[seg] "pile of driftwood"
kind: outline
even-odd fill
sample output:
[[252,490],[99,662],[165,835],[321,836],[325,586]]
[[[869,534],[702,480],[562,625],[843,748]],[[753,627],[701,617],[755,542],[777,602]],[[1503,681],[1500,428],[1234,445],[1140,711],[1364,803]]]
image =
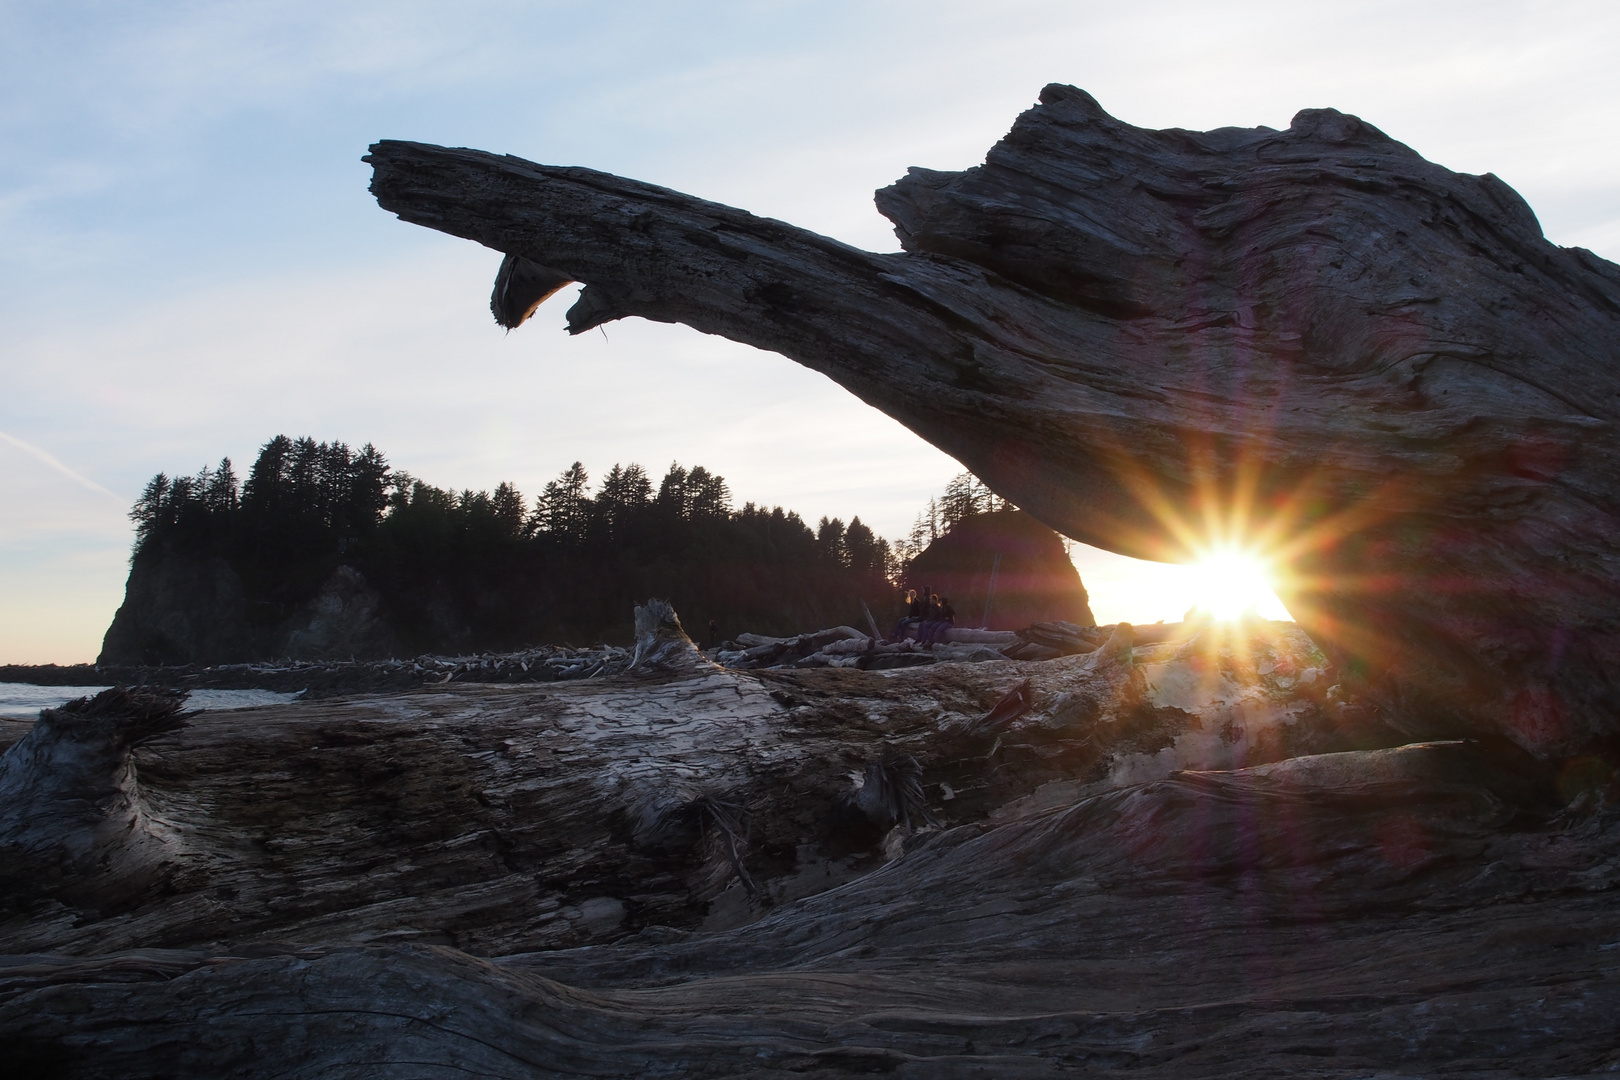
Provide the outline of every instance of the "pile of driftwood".
[[[283,692],[306,692],[313,697],[355,693],[378,693],[451,683],[548,683],[615,675],[632,667],[633,650],[608,644],[582,647],[547,645],[510,652],[372,660],[285,660],[204,666],[49,665],[0,667],[0,681],[79,686],[114,684],[179,689],[262,689]],[[712,660],[733,670],[834,667],[880,670],[953,662],[978,662],[1009,659],[1035,661],[1093,652],[1128,625],[1092,627],[1059,621],[1038,623],[1012,632],[949,627],[928,634],[933,640],[875,638],[850,626],[840,626],[786,638],[743,633],[705,654]],[[1163,640],[1181,624],[1131,627],[1131,639],[1138,644]]]
[[1114,628],[1084,627],[1064,621],[1035,623],[1018,632],[1019,643],[1002,650],[1010,658],[1024,660],[1044,660],[1058,657],[1092,652],[1106,642]]
[[[83,686],[112,684],[180,689],[258,689],[307,693],[315,697],[349,693],[384,692],[451,683],[511,683],[558,682],[618,674],[632,666],[632,650],[611,644],[582,647],[547,645],[510,652],[372,660],[281,660],[207,666],[125,666],[121,665],[11,666],[0,668],[0,681]],[[1116,627],[1082,627],[1066,622],[1038,623],[1015,632],[950,627],[933,635],[936,641],[878,639],[846,625],[790,637],[774,637],[745,633],[707,653],[713,661],[732,669],[843,667],[879,670],[952,662],[977,662],[1006,659],[1043,660],[1093,651],[1109,638]],[[1137,641],[1150,634],[1155,628],[1137,628]]]
[[770,637],[744,633],[713,652],[713,659],[726,667],[742,669],[835,667],[880,670],[927,665],[943,661],[1005,660],[999,649],[1020,643],[1016,633],[947,628],[938,642],[925,643],[912,638],[889,640],[872,637],[846,625],[792,637]]
[[1085,627],[1062,621],[1036,623],[1014,632],[951,627],[930,633],[931,642],[909,637],[892,640],[876,638],[846,625],[792,637],[770,637],[746,633],[726,642],[710,654],[718,664],[738,669],[839,667],[876,670],[927,665],[942,662],[977,662],[1009,659],[1035,661],[1093,652],[1122,630],[1137,642],[1160,641],[1175,628],[1163,624],[1137,629],[1128,624],[1100,627]]
[[311,696],[401,690],[453,682],[557,682],[617,673],[629,667],[632,653],[624,647],[605,645],[581,647],[547,645],[511,652],[445,656],[424,655],[411,659],[349,660],[279,660],[207,666],[57,665],[35,666],[13,665],[0,668],[0,682],[77,686],[108,685],[159,687],[189,691],[199,689],[262,689],[283,692],[307,691]]
[[485,653],[471,656],[453,657],[420,656],[413,661],[385,661],[380,663],[410,667],[412,673],[428,681],[449,682],[550,682],[585,678],[622,671],[630,664],[630,650],[618,646],[599,645],[591,647],[545,646],[504,654]]

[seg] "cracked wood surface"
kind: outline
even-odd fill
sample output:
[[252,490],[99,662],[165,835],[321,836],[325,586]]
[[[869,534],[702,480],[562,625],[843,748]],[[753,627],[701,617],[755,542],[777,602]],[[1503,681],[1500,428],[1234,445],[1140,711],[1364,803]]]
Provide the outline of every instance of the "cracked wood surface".
[[[1238,631],[1183,626],[1050,663],[1001,662],[894,671],[727,672],[669,644],[662,669],[568,684],[468,685],[199,715],[125,754],[116,818],[132,799],[171,843],[164,872],[105,908],[94,897],[117,860],[6,897],[0,932],[0,1049],[13,1068],[71,1077],[648,1076],[1042,1076],[1069,1071],[1144,1076],[1583,1075],[1617,1063],[1609,1020],[1620,1003],[1615,812],[1598,810],[1610,779],[1557,777],[1508,745],[1445,743],[1368,750],[1399,738],[1368,705],[1323,692],[1319,654],[1296,628],[1267,623]],[[864,765],[899,750],[916,756],[939,828],[912,832],[862,818],[852,783]],[[746,815],[750,898],[694,805],[719,798]],[[44,727],[35,726],[0,763],[25,779]],[[42,814],[0,805],[0,837],[26,819],[37,851]]]
[[963,462],[1000,494],[1071,537],[1127,554],[1172,559],[1228,528],[1247,533],[1285,566],[1279,592],[1299,621],[1347,670],[1358,670],[1412,735],[1495,731],[1548,758],[1614,746],[1620,706],[1620,531],[1615,420],[1620,407],[1620,269],[1585,251],[1548,244],[1525,202],[1497,178],[1450,173],[1351,115],[1305,109],[1287,130],[1145,131],[1113,119],[1082,91],[1051,85],[979,167],[955,174],[916,170],[878,196],[906,251],[876,254],[729,207],[604,173],[412,143],[378,142],[370,154],[378,203],[406,219],[507,252],[496,310],[512,326],[563,279],[586,284],[568,319],[574,333],[626,315],[684,324],[780,353],[826,375]]

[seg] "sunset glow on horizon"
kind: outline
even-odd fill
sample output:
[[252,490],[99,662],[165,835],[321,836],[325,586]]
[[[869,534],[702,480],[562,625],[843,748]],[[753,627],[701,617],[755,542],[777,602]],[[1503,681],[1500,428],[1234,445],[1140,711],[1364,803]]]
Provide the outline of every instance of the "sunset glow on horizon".
[[[1268,613],[1266,617],[1289,617],[1275,594],[1270,570],[1258,555],[1235,548],[1219,548],[1206,553],[1188,568],[1194,590],[1192,606],[1218,620],[1237,619],[1250,612],[1261,614],[1263,609]],[[1275,609],[1282,609],[1282,615],[1268,614]]]
[[1195,608],[1218,620],[1233,620],[1250,613],[1268,619],[1292,621],[1293,617],[1274,592],[1275,572],[1260,555],[1234,547],[1213,547],[1189,564],[1162,563],[1140,560],[1076,544],[1071,555],[1089,595],[1092,611],[1099,626],[1123,621],[1140,623],[1180,621]]

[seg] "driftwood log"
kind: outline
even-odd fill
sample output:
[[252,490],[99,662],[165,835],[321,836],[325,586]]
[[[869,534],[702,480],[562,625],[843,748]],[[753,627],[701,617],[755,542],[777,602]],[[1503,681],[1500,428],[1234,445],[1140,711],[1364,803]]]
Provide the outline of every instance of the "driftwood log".
[[0,758],[0,866],[29,871],[0,890],[0,1073],[27,1077],[130,1078],[905,1076],[1590,1075],[1616,1065],[1613,1018],[1620,1005],[1620,833],[1614,827],[1612,775],[1561,776],[1506,744],[1387,745],[1396,738],[1368,706],[1333,693],[1313,644],[1294,626],[1203,627],[1145,646],[1122,626],[1095,652],[1042,663],[944,664],[912,671],[728,671],[702,661],[667,608],[648,606],[631,669],[605,678],[541,684],[470,684],[185,716],[167,699],[119,692],[47,714]]
[[1299,112],[1288,129],[1142,130],[1111,118],[1082,90],[1053,84],[979,166],[957,174],[917,170],[878,194],[878,207],[895,222],[904,253],[870,253],[774,220],[629,179],[474,151],[387,140],[372,147],[375,197],[402,218],[506,252],[492,306],[508,327],[568,280],[586,284],[567,319],[574,334],[627,315],[680,323],[779,353],[826,375],[961,461],[996,491],[1068,536],[1125,554],[1170,560],[1228,538],[1259,545],[1285,569],[1278,592],[1299,621],[1345,670],[1358,672],[1413,735],[1493,730],[1546,757],[1614,747],[1620,732],[1620,453],[1620,269],[1586,251],[1549,244],[1527,204],[1497,177],[1451,173],[1355,117],[1322,108]]

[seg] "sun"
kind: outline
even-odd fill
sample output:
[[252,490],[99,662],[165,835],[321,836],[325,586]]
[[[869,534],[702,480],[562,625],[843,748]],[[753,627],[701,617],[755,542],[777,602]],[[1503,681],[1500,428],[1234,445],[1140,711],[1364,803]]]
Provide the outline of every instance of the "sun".
[[1265,560],[1255,554],[1234,548],[1209,550],[1187,568],[1193,606],[1217,620],[1233,620],[1251,612],[1269,618],[1289,618],[1275,594],[1270,568]]

